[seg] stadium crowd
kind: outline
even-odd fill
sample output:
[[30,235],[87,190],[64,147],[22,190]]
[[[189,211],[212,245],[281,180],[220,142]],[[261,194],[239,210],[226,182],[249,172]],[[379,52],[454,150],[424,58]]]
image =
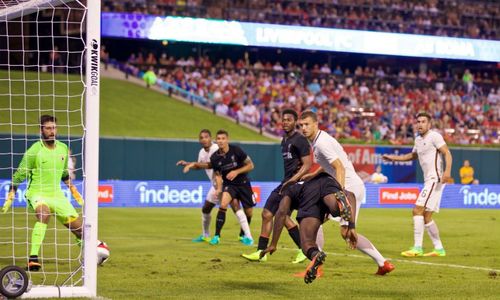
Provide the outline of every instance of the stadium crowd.
[[257,0],[221,1],[199,0],[135,0],[117,1],[103,0],[103,11],[126,12],[167,16],[184,16],[266,23],[323,27],[405,33],[488,39],[500,39],[500,7],[495,0],[440,0],[409,1],[401,0],[306,0],[293,1]]
[[161,80],[208,100],[213,106],[214,111],[261,128],[276,135],[281,133],[280,111],[289,106],[297,110],[312,109],[319,113],[322,128],[337,138],[355,139],[370,142],[388,141],[392,144],[412,144],[414,135],[413,116],[421,110],[429,111],[435,119],[435,125],[450,144],[498,144],[500,128],[500,82],[498,72],[472,74],[468,69],[459,74],[442,73],[427,69],[415,70],[404,68],[393,70],[388,67],[358,67],[353,70],[337,66],[332,70],[327,64],[310,68],[289,63],[283,67],[278,61],[274,63],[257,61],[251,63],[243,58],[235,62],[228,59],[212,62],[208,57],[175,59],[164,54],[158,59],[151,53],[146,56],[132,54],[124,67],[128,73],[136,75],[155,66],[155,72]]

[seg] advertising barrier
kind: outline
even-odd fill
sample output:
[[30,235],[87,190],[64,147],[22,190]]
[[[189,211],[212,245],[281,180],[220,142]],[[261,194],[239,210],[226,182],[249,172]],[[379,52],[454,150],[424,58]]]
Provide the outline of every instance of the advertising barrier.
[[[99,191],[99,207],[201,207],[211,184],[207,181],[100,181]],[[447,185],[444,190],[440,208],[457,208],[466,209],[470,208],[485,209],[500,209],[500,184],[493,185]],[[362,207],[371,208],[410,208],[416,200],[422,185],[414,184],[366,184],[366,197]],[[275,182],[253,182],[253,188],[258,207],[263,207],[267,198],[279,183]],[[22,207],[27,204],[24,196],[26,185],[22,184],[18,189],[13,206]],[[1,204],[5,200],[10,184],[9,180],[0,180],[0,198]],[[67,197],[71,195],[68,189],[62,188]],[[81,189],[81,182],[75,181],[76,185]],[[72,203],[77,206],[73,198]]]
[[165,17],[137,14],[103,12],[101,16],[102,30],[102,37],[113,37],[192,42],[287,48],[358,53],[408,56],[419,57],[459,59],[500,62],[500,41],[485,40],[396,33],[300,26],[293,26],[207,19],[169,16]]

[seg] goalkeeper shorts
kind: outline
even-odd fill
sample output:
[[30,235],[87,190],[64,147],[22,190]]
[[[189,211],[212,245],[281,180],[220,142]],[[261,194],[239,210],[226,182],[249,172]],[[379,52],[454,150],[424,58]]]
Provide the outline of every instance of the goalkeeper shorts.
[[64,224],[68,224],[77,219],[79,215],[75,209],[71,204],[67,198],[63,196],[50,196],[38,195],[34,195],[27,199],[29,211],[34,212],[38,206],[44,204],[48,206],[52,214],[54,214],[60,223]]

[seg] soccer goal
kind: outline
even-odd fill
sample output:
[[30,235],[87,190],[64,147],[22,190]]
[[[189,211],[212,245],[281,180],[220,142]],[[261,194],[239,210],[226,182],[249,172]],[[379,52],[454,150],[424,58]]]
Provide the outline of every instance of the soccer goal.
[[[44,115],[56,116],[57,141],[65,144],[69,151],[67,158],[69,170],[70,181],[82,194],[85,201],[83,208],[76,203],[66,185],[61,182],[63,192],[83,221],[83,236],[80,241],[64,224],[74,221],[61,221],[53,212],[46,225],[38,256],[41,267],[38,271],[28,270],[25,274],[29,280],[27,290],[21,297],[33,298],[52,297],[95,297],[97,288],[97,230],[99,123],[99,68],[100,46],[100,0],[0,0],[0,205],[4,204],[11,190],[13,176],[19,167],[21,160],[31,146],[41,140],[40,118]],[[12,205],[5,213],[0,213],[0,269],[10,266],[17,266],[20,271],[7,274],[0,281],[2,289],[15,292],[23,283],[22,271],[32,259],[34,227],[39,220],[33,209],[27,202],[25,194],[31,179],[29,174],[27,179],[17,187]]]

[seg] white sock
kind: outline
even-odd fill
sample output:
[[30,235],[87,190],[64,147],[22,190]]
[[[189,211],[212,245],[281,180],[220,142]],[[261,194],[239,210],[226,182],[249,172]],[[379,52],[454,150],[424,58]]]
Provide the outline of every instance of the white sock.
[[317,231],[316,243],[320,251],[323,250],[324,246],[324,236],[322,224],[319,228],[318,233]]
[[367,238],[360,234],[358,234],[358,236],[357,249],[363,253],[371,257],[378,265],[379,266],[383,266],[386,260],[370,241]]
[[203,236],[205,237],[209,237],[210,235],[209,227],[210,227],[211,218],[211,214],[209,212],[208,214],[202,213],[202,224]]
[[424,222],[424,217],[420,215],[416,215],[418,216],[413,216],[414,226],[414,247],[419,247],[421,248],[423,244]]
[[253,239],[251,234],[250,229],[247,218],[243,210],[244,209],[241,209],[235,212],[236,216],[237,217],[241,227],[242,228],[246,236],[252,239]]
[[433,219],[430,223],[426,224],[425,224],[428,234],[432,241],[435,249],[443,249],[443,246],[441,240],[440,241],[439,231],[436,223],[435,223]]

